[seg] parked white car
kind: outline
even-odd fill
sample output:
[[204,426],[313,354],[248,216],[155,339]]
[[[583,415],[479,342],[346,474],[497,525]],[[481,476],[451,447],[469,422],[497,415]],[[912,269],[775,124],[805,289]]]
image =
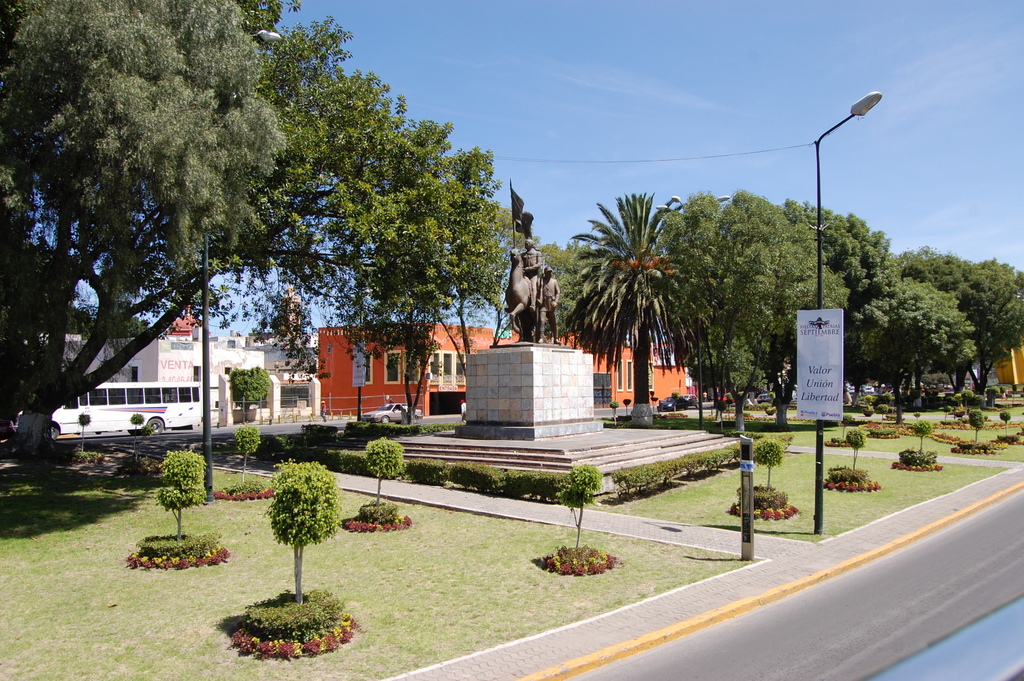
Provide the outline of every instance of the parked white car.
[[[385,423],[393,422],[398,423],[402,422],[403,413],[407,408],[406,404],[392,403],[388,403],[372,411],[363,413],[360,417],[361,421]],[[415,413],[415,419],[422,418],[422,411],[418,408]]]

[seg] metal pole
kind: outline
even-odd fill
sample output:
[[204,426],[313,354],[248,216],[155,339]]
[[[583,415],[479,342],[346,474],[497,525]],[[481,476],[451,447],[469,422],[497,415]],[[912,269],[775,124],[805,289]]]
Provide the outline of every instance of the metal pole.
[[[816,170],[817,226],[817,310],[824,310],[823,275],[823,235],[821,189],[820,156],[820,144],[823,139],[855,116],[852,114],[821,135],[815,142]],[[824,446],[824,421],[819,418],[816,422],[815,453],[815,504],[813,533],[819,535],[823,534],[823,520]]]
[[207,495],[206,504],[215,503],[213,487],[212,436],[210,418],[211,407],[210,400],[210,373],[209,268],[209,230],[207,226],[204,230],[204,239],[202,273],[203,284],[202,293],[202,383],[203,433],[203,448],[206,467],[205,474],[205,484]]
[[701,327],[698,323],[697,330],[698,369],[697,404],[698,402],[698,426],[699,430],[704,430],[703,399],[703,365],[702,350]]

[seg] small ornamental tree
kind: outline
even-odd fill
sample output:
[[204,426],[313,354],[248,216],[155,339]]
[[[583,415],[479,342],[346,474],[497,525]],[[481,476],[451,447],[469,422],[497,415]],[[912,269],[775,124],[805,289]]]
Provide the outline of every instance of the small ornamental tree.
[[846,443],[854,450],[854,456],[853,467],[856,468],[856,460],[859,449],[863,448],[866,442],[866,436],[863,430],[859,428],[855,428],[847,432],[845,438]]
[[140,431],[144,424],[145,418],[142,413],[134,413],[130,418],[130,422],[133,427],[132,431],[133,437],[133,458],[137,460],[138,458],[137,442]]
[[78,422],[81,428],[81,438],[82,440],[81,449],[84,453],[85,449],[85,432],[86,428],[91,422],[91,416],[87,413],[81,413],[78,417]]
[[385,438],[380,438],[368,443],[365,450],[367,468],[378,480],[376,500],[375,505],[380,506],[381,483],[383,479],[394,479],[400,476],[405,471],[404,447],[398,442]]
[[980,409],[972,409],[968,414],[968,423],[975,431],[975,440],[978,441],[978,437],[981,429],[985,427],[986,418]]
[[785,454],[785,447],[780,440],[773,438],[762,438],[755,443],[754,450],[754,460],[757,465],[767,467],[768,471],[767,483],[766,488],[771,489],[770,478],[772,468],[783,465]]
[[617,425],[616,411],[620,405],[618,401],[613,400],[609,402],[609,406],[613,413],[613,425]]
[[261,442],[261,432],[259,428],[255,426],[243,426],[236,429],[234,436],[235,444],[237,448],[243,455],[243,464],[242,481],[244,484],[247,468],[247,458],[258,450]]
[[240,402],[242,407],[243,424],[246,420],[248,411],[247,405],[260,402],[268,396],[271,386],[271,380],[268,372],[263,367],[254,367],[249,369],[232,369],[229,375],[232,397],[233,401]]
[[588,464],[584,464],[573,467],[566,481],[566,485],[558,495],[559,502],[571,510],[577,529],[577,540],[576,547],[579,549],[584,507],[593,503],[595,494],[601,490],[603,482],[603,476],[597,468]]
[[177,533],[176,538],[179,542],[182,537],[182,513],[184,509],[200,505],[207,499],[204,487],[205,460],[199,453],[188,451],[173,451],[168,452],[163,463],[163,481],[166,486],[157,491],[157,501],[160,506],[174,514],[177,521]]
[[302,563],[304,548],[327,540],[338,531],[341,518],[337,483],[333,474],[323,465],[311,462],[303,463],[291,462],[277,465],[278,472],[271,483],[276,492],[267,513],[270,518],[271,528],[277,541],[292,547],[294,558],[295,601],[302,605]]
[[912,426],[912,430],[915,436],[918,436],[920,440],[919,448],[919,452],[923,453],[923,439],[933,433],[933,424],[929,421],[916,421]]
[[1011,412],[1004,410],[999,413],[1000,418],[1004,423],[1004,434],[1008,434],[1008,425],[1012,417]]

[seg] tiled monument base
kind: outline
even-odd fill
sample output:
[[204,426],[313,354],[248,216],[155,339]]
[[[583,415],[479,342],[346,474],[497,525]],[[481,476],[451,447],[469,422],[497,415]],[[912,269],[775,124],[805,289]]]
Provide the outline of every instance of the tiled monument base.
[[455,428],[456,438],[531,440],[596,432],[602,430],[603,424],[594,420],[593,405],[593,356],[574,349],[554,345],[521,343],[482,350],[469,356],[466,371],[466,425]]

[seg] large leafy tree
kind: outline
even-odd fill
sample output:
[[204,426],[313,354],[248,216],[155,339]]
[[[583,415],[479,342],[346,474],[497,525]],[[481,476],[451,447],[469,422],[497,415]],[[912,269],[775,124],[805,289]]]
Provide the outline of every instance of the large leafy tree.
[[670,230],[669,250],[676,272],[677,296],[683,315],[702,323],[705,361],[705,382],[728,391],[737,405],[736,428],[743,429],[743,403],[746,394],[759,388],[764,383],[773,346],[791,336],[797,310],[814,300],[815,260],[813,234],[787,220],[781,209],[762,198],[746,192],[737,192],[725,207],[711,194],[702,193],[691,196],[681,211],[669,218]]
[[667,257],[664,223],[667,211],[653,209],[653,196],[633,194],[616,199],[616,211],[597,204],[603,220],[590,220],[592,231],[572,237],[582,246],[578,253],[582,286],[574,305],[566,320],[568,331],[582,348],[611,365],[618,364],[624,347],[632,347],[634,396],[633,423],[651,423],[653,413],[650,403],[650,367],[653,351],[661,352],[666,363],[684,360],[688,352],[680,319],[674,314],[670,304],[672,267]]
[[[409,119],[403,97],[391,97],[389,88],[372,73],[346,72],[342,66],[349,55],[344,47],[350,36],[330,20],[293,28],[268,56],[264,93],[279,112],[289,143],[269,181],[254,188],[264,222],[241,243],[244,256],[238,262],[239,285],[250,292],[248,301],[271,301],[290,285],[311,305],[320,305],[326,321],[346,328],[349,339],[376,353],[400,347],[407,355],[406,392],[411,414],[417,405],[428,360],[435,348],[433,326],[471,305],[474,296],[492,297],[499,284],[494,262],[500,256],[494,229],[496,211],[490,154],[477,149],[453,152],[449,140],[452,125]],[[301,315],[282,320],[276,304],[257,311],[275,326],[300,337],[311,329],[283,322],[303,321]]]
[[[875,378],[874,366],[865,353],[865,335],[869,329],[869,322],[864,312],[867,305],[889,294],[900,278],[899,267],[890,252],[890,241],[881,231],[871,230],[864,220],[852,214],[844,216],[825,209],[822,216],[825,227],[823,234],[824,266],[840,278],[848,293],[844,311],[845,341],[845,379],[855,386],[861,386],[870,378]],[[782,208],[791,223],[813,229],[817,219],[816,207],[811,204],[787,200]]]
[[[0,359],[5,367],[0,390],[0,410],[5,416],[24,408],[17,441],[20,449],[37,450],[48,416],[57,406],[114,375],[131,357],[163,333],[195,298],[201,286],[201,247],[204,231],[218,244],[230,243],[239,227],[252,221],[245,191],[253,176],[266,166],[281,142],[273,112],[256,94],[259,72],[258,54],[237,7],[226,0],[186,1],[154,0],[55,0],[28,4],[3,81],[4,96],[0,105],[0,193]],[[126,339],[108,353],[103,347],[116,338]]]
[[955,378],[969,373],[978,392],[984,392],[990,373],[997,362],[1008,358],[1014,348],[1019,348],[1024,342],[1024,275],[1012,267],[994,260],[972,263],[951,254],[941,254],[926,248],[902,254],[900,258],[904,275],[919,281],[930,283],[940,290],[956,296],[959,308],[973,327],[971,336],[976,354],[968,361],[960,363],[954,371]]
[[902,422],[904,396],[916,374],[920,375],[922,368],[939,364],[958,364],[974,353],[973,341],[969,340],[974,328],[958,308],[956,297],[938,290],[932,285],[905,278],[893,288],[891,295],[877,299],[866,307],[864,312],[870,324],[865,340],[868,359],[874,363],[879,376],[892,386],[897,407],[897,422]]

